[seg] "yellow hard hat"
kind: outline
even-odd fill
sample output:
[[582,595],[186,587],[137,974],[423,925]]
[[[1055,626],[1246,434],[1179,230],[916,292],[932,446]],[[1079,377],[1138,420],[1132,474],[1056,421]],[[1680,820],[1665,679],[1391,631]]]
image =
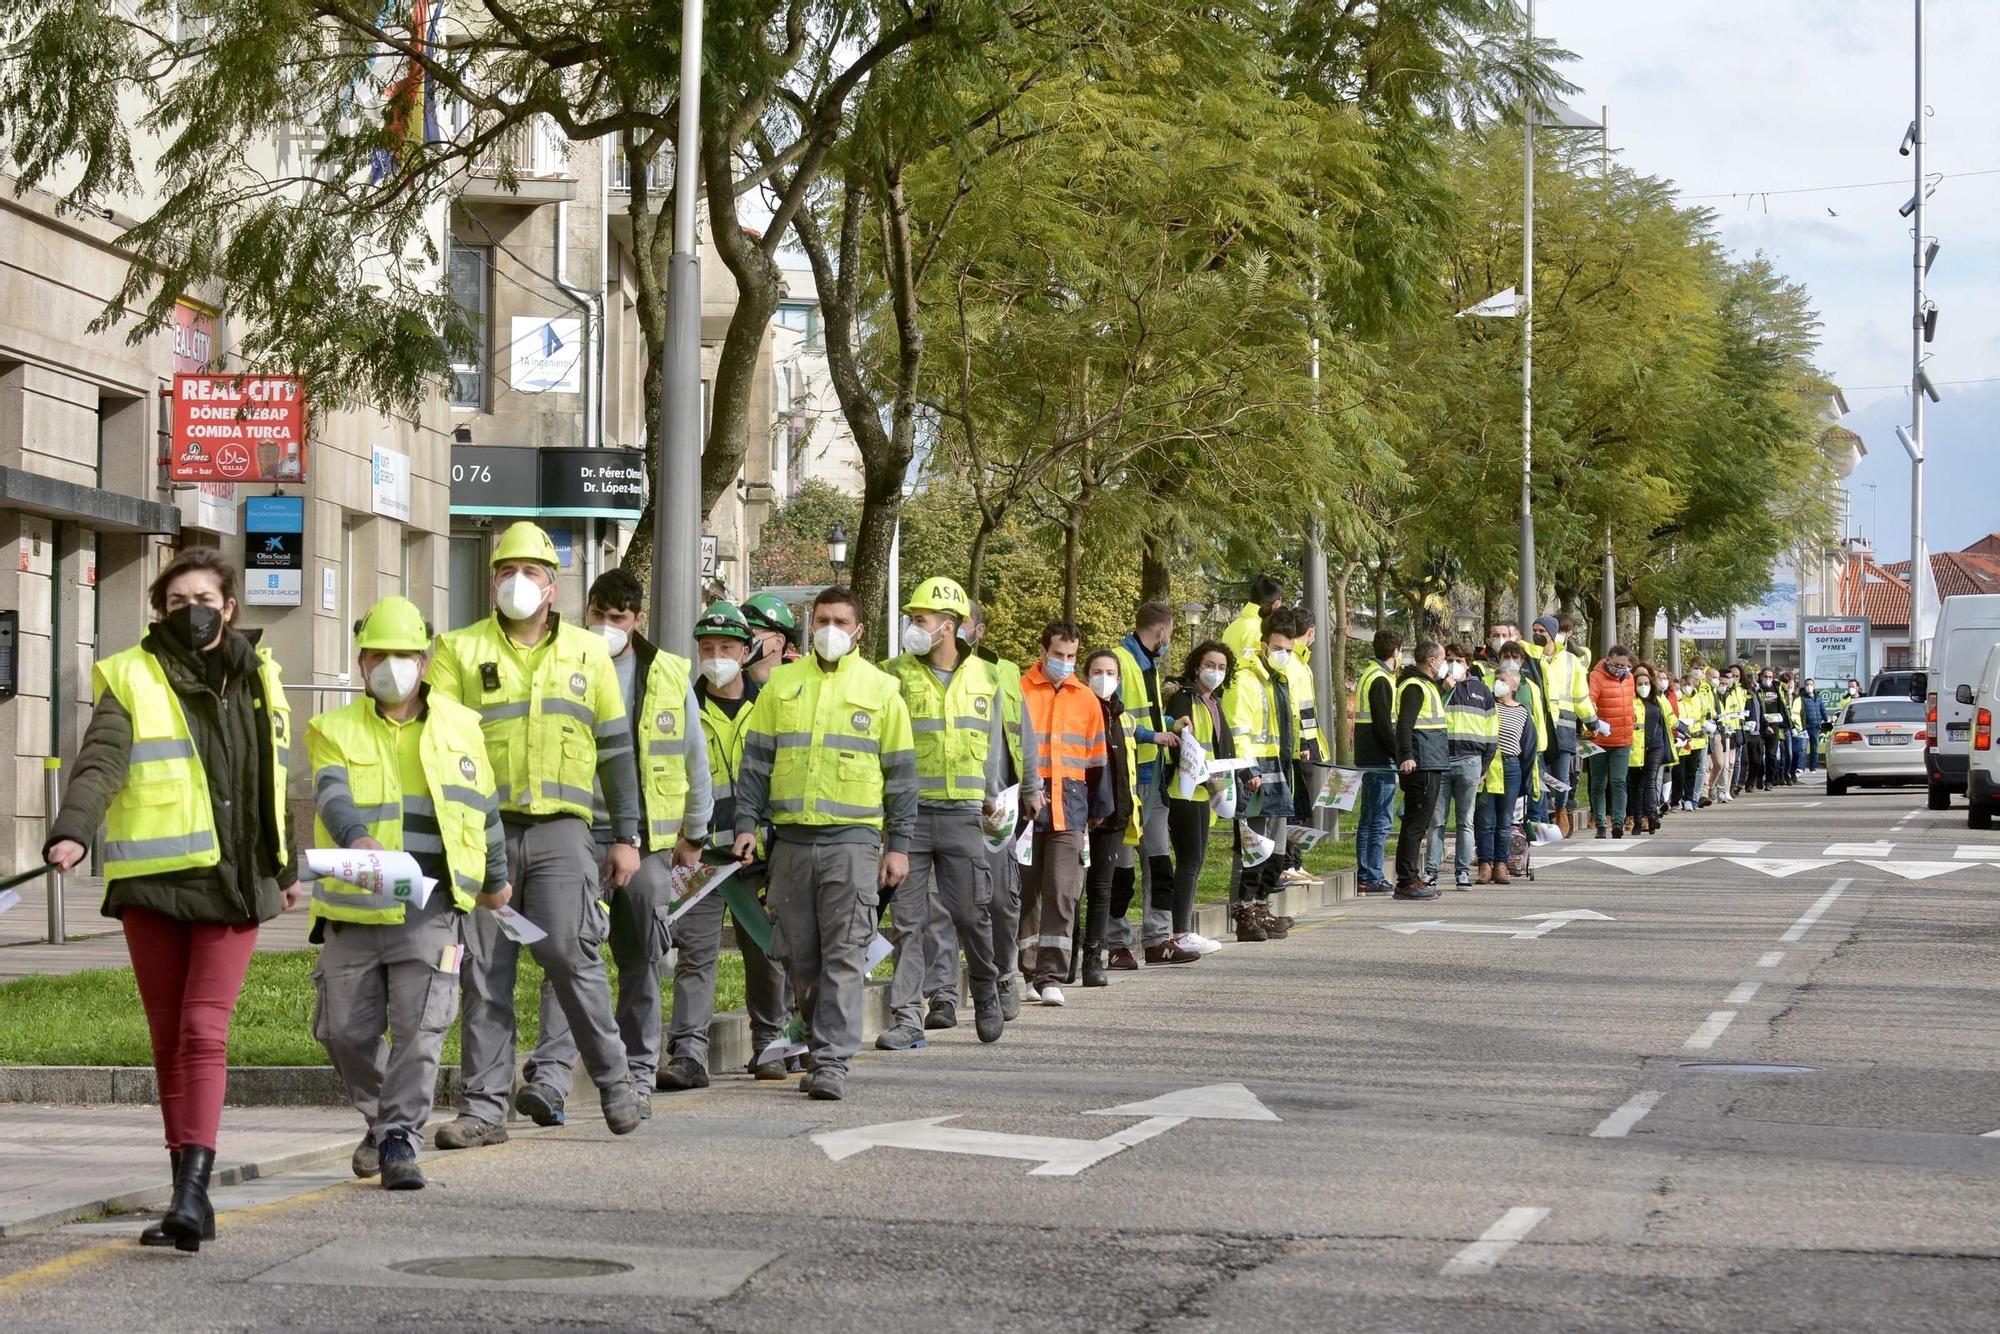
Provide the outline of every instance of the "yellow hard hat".
[[510,526],[501,536],[492,553],[491,564],[496,566],[506,561],[515,560],[536,561],[556,569],[561,564],[553,541],[543,529],[531,521],[521,520]]
[[929,578],[919,585],[903,608],[906,613],[924,610],[950,613],[963,621],[970,616],[970,600],[962,587],[954,580],[942,576]]
[[392,652],[428,652],[433,638],[429,623],[413,602],[401,596],[391,596],[376,603],[356,627],[356,646],[358,650]]

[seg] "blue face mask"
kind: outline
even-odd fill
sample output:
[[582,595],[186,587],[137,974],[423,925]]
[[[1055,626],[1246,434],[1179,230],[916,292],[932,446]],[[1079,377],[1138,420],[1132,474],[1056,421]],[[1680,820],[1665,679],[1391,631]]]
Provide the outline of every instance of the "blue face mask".
[[1059,684],[1069,678],[1075,670],[1075,663],[1068,661],[1064,661],[1045,656],[1043,665],[1045,673],[1053,683]]

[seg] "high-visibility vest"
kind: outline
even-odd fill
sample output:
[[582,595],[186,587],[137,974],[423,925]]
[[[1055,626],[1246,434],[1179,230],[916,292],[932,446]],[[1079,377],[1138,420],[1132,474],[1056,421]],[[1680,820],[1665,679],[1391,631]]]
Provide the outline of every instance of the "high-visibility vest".
[[1137,725],[1132,714],[1128,712],[1120,715],[1117,721],[1124,733],[1127,753],[1126,778],[1127,793],[1130,803],[1130,812],[1122,837],[1122,846],[1137,847],[1142,836],[1142,813],[1137,776],[1138,765],[1132,758],[1138,745],[1136,738]]
[[1222,643],[1231,650],[1239,667],[1256,656],[1263,639],[1262,626],[1262,609],[1255,603],[1246,603],[1237,616],[1225,629],[1221,637]]
[[[369,835],[387,850],[405,851],[404,817],[412,813],[431,815],[437,823],[454,904],[460,912],[470,912],[486,881],[488,816],[495,809],[494,777],[477,714],[431,691],[421,719],[408,725],[421,727],[419,747],[427,791],[415,793],[402,790],[395,726],[380,718],[374,701],[363,698],[313,718],[308,725],[308,749],[318,793],[344,790],[360,814]],[[397,924],[405,921],[405,900],[326,877],[314,882],[310,916],[377,925]],[[341,846],[316,812],[315,837],[319,847]]]
[[1372,659],[1365,663],[1359,674],[1354,722],[1357,727],[1370,725],[1373,721],[1370,703],[1373,682],[1378,679],[1390,680],[1392,702],[1394,691],[1392,674],[1378,661]]
[[686,703],[692,666],[688,659],[661,649],[653,657],[643,689],[638,692],[634,723],[636,756],[649,849],[659,851],[672,845],[682,830],[689,787],[687,759],[696,721],[687,717]]
[[776,668],[759,693],[748,724],[745,745],[770,748],[773,755],[768,798],[768,816],[776,825],[814,827],[851,825],[882,829],[884,821],[885,769],[898,763],[914,769],[915,759],[910,719],[897,679],[850,652],[827,672],[813,654]]
[[1708,743],[1708,736],[1704,724],[1709,717],[1712,701],[1700,687],[1681,698],[1677,711],[1678,720],[1687,724],[1690,730],[1687,746],[1688,751],[1706,750]]
[[[94,703],[108,690],[130,717],[132,738],[127,777],[106,812],[106,839],[101,856],[105,881],[216,866],[221,857],[207,779],[180,701],[156,656],[140,645],[96,661],[92,669]],[[279,866],[289,863],[286,839],[290,714],[278,665],[265,648],[255,649],[263,696],[258,706],[266,724]]]
[[1747,691],[1739,685],[1722,692],[1719,707],[1716,702],[1716,692],[1705,684],[1700,689],[1707,697],[1710,708],[1715,711],[1721,730],[1733,736],[1740,733],[1747,712],[1748,698]]
[[1024,781],[1026,774],[1021,738],[1024,709],[1021,680],[1021,667],[1008,659],[985,660],[993,668],[999,683],[1001,710],[1006,742],[1012,766],[1011,773],[1015,782]]
[[622,692],[602,636],[554,620],[541,642],[527,649],[510,640],[496,616],[440,636],[429,676],[434,692],[456,700],[479,713],[502,812],[535,816],[565,814],[591,820],[599,748],[631,744]]
[[1267,760],[1279,758],[1281,730],[1277,710],[1277,693],[1260,656],[1254,656],[1238,664],[1224,698],[1225,712],[1233,731],[1243,738],[1243,747],[1238,753],[1244,757]]
[[1541,662],[1548,706],[1554,723],[1559,729],[1574,729],[1579,720],[1588,720],[1596,717],[1588,689],[1589,664],[1565,647],[1540,648],[1537,644],[1523,646]]
[[927,660],[907,653],[892,659],[885,667],[899,682],[913,733],[920,801],[983,802],[996,711],[1001,709],[1001,680],[993,665],[969,654],[961,657],[947,686],[941,686]]
[[1455,688],[1444,704],[1448,741],[1480,745],[1499,737],[1498,701],[1481,705],[1466,699]]
[[1298,737],[1302,750],[1306,742],[1311,742],[1324,752],[1324,743],[1317,713],[1316,684],[1309,656],[1303,650],[1295,649],[1293,658],[1284,670],[1298,722]]
[[1413,724],[1413,731],[1448,733],[1449,723],[1443,696],[1432,679],[1419,674],[1405,680],[1396,688],[1399,707],[1403,692],[1413,685],[1419,687],[1422,693],[1419,713]]
[[750,700],[731,717],[706,692],[701,695],[701,727],[707,749],[714,804],[709,845],[716,847],[729,847],[735,836],[734,807],[734,787],[742,766],[745,741],[758,687],[747,675],[743,678]]
[[[1164,721],[1159,704],[1148,689],[1145,673],[1134,654],[1121,642],[1111,649],[1120,666],[1120,699],[1127,716],[1133,719],[1136,726],[1144,726],[1156,732],[1164,730]],[[1155,742],[1139,743],[1135,741],[1130,753],[1135,774],[1139,766],[1156,763],[1160,746]],[[1159,670],[1156,658],[1154,671],[1157,678]]]

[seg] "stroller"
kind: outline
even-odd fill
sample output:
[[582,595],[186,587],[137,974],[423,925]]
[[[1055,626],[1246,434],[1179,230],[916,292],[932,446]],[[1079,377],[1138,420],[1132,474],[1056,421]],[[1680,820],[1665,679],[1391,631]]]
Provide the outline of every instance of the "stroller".
[[1531,883],[1536,879],[1532,865],[1531,843],[1528,837],[1526,813],[1527,807],[1526,797],[1517,801],[1511,826],[1507,870],[1508,876],[1513,879],[1525,879]]

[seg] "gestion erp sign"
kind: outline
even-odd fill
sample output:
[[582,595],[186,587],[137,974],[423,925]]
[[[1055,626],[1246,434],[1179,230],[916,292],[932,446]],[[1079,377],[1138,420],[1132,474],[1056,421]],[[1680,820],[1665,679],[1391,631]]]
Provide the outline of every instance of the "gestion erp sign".
[[174,376],[170,476],[175,481],[300,482],[306,475],[306,404],[301,381],[295,376],[243,374],[181,374]]

